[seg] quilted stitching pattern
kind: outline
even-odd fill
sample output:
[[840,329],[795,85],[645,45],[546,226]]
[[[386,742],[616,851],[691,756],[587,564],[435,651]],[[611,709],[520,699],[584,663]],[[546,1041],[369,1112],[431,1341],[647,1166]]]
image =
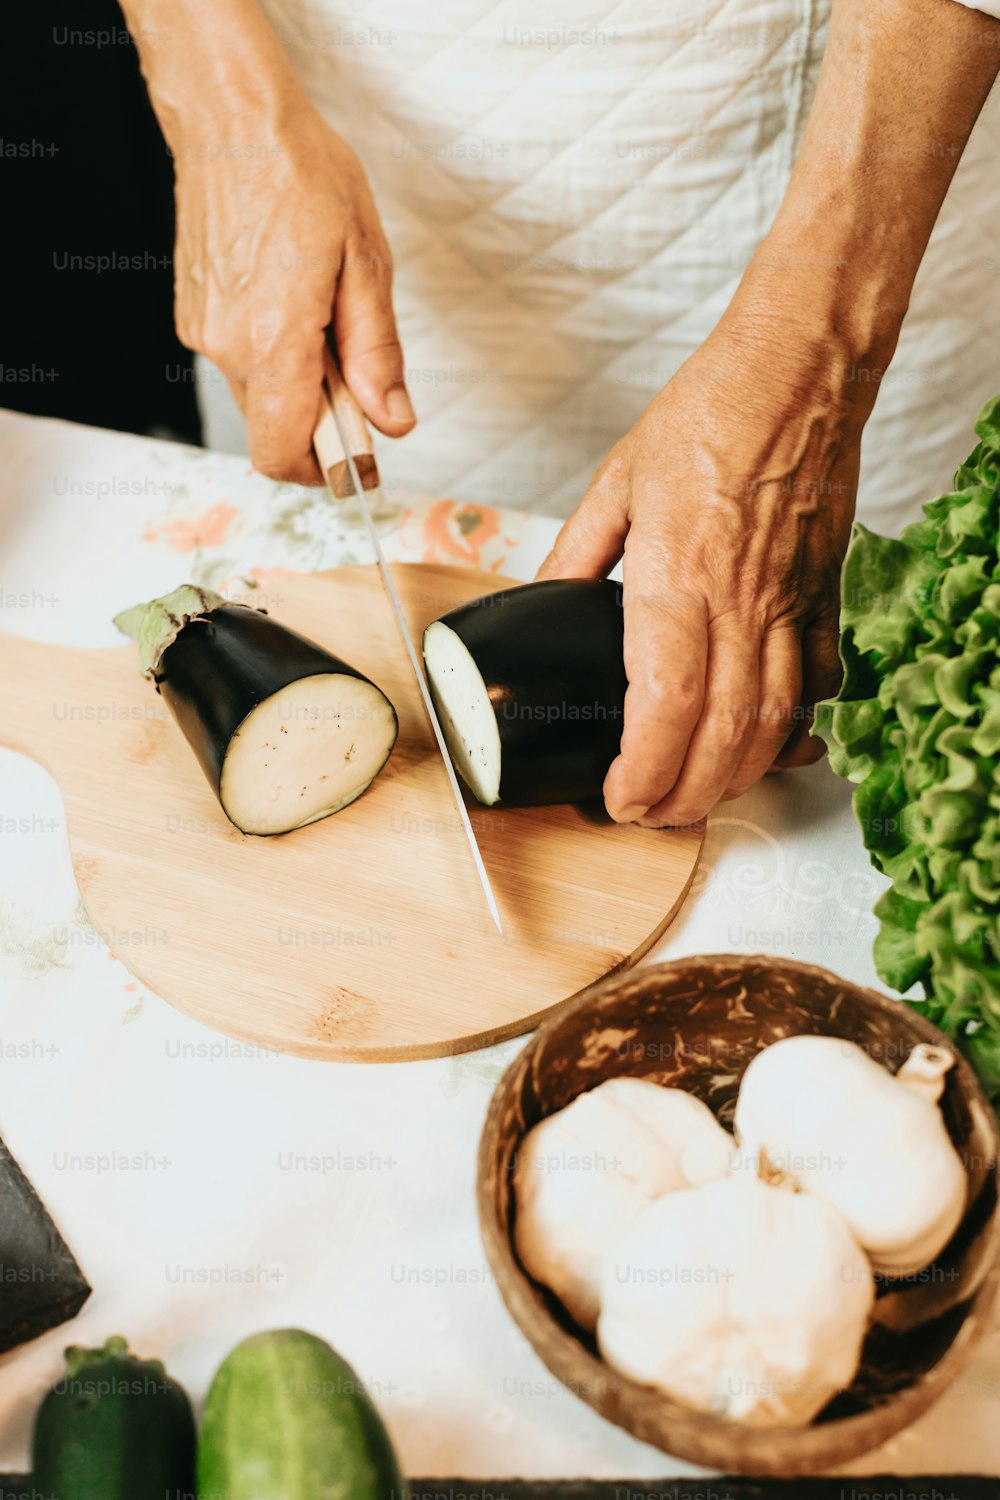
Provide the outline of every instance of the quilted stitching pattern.
[[[306,86],[332,124],[357,148],[368,167],[397,261],[396,301],[420,426],[402,445],[382,450],[389,482],[467,499],[567,514],[599,460],[715,323],[780,201],[816,80],[829,0],[552,0],[542,21],[530,0],[441,0],[432,15],[401,0],[268,0],[268,9]],[[961,452],[971,413],[988,390],[1000,310],[985,318],[984,282],[996,274],[998,186],[971,191],[999,144],[996,108],[984,115],[929,254],[900,352],[897,377],[889,376],[866,445],[866,489],[887,525],[935,488],[926,474],[900,475],[897,453],[916,444],[927,468],[939,475]],[[949,351],[948,420],[942,421],[941,355]]]

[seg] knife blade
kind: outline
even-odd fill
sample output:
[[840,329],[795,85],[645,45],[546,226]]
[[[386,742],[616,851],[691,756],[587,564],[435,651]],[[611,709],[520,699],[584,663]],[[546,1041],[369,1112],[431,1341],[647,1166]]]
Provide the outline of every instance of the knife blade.
[[491,916],[501,938],[504,931],[498,907],[441,726],[374,522],[368,496],[381,495],[380,478],[368,427],[361,410],[345,382],[332,351],[327,347],[324,357],[323,399],[312,442],[322,471],[334,499],[356,497],[377,564],[379,573],[443,762],[456,809]]

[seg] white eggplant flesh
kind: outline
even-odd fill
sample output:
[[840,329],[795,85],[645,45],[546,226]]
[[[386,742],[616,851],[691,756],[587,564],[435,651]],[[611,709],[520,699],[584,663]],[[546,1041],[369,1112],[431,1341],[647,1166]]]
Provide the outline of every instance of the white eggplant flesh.
[[428,674],[449,752],[458,772],[481,804],[491,806],[498,802],[501,776],[501,742],[498,724],[488,687],[467,646],[449,626],[439,621],[429,625],[424,638],[424,653]]
[[514,807],[578,802],[600,797],[607,772],[620,750],[627,679],[624,666],[622,587],[608,580],[558,578],[507,589],[453,609],[424,632],[424,655],[428,678],[455,765],[481,804]]
[[260,611],[232,603],[194,585],[183,585],[171,594],[124,612],[115,621],[124,632],[138,639],[144,674],[151,678],[195,754],[227,817],[244,833],[258,835],[284,834],[342,810],[363,793],[388,761],[398,730],[396,714],[387,696],[358,669]]
[[297,829],[345,808],[365,791],[387,760],[397,734],[397,720],[391,705],[379,689],[360,677],[330,674],[292,681],[250,712],[230,740],[222,766],[219,796],[225,813],[238,828],[249,834],[268,835]]

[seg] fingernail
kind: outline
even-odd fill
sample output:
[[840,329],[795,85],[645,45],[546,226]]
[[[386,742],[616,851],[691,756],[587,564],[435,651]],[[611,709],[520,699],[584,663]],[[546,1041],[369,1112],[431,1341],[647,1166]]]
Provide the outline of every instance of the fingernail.
[[613,815],[616,821],[621,822],[634,822],[639,819],[646,813],[647,809],[643,804],[628,804]]
[[391,388],[386,395],[386,405],[389,415],[394,421],[402,423],[411,423],[415,421],[415,413],[406,388],[402,385],[398,385]]

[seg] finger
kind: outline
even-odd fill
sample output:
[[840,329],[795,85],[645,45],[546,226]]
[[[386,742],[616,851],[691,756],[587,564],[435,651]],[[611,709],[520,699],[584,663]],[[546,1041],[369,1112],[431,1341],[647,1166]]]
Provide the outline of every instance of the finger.
[[334,315],[335,340],[345,380],[367,417],[381,432],[394,437],[403,436],[414,427],[416,419],[404,380],[404,360],[393,311],[391,291],[392,269],[388,246],[381,240],[368,239],[347,250],[337,287]]
[[645,826],[683,825],[702,820],[721,799],[741,761],[756,724],[758,711],[760,646],[758,638],[737,615],[727,615],[710,622],[705,698],[701,716],[691,737],[684,763],[673,788],[641,820]]
[[319,329],[290,338],[267,337],[267,351],[246,372],[244,403],[251,461],[257,471],[271,478],[302,484],[322,484],[322,477],[312,449],[312,438],[317,418],[322,378],[323,331]]
[[774,625],[765,635],[761,650],[759,671],[760,681],[758,710],[752,733],[739,763],[724,794],[723,801],[739,796],[760,779],[771,766],[798,722],[802,692],[802,649],[800,631],[793,621],[783,621]]
[[604,577],[621,558],[628,527],[628,469],[624,450],[619,447],[613,450],[592,480],[578,507],[561,528],[553,547],[536,575],[537,579]]
[[812,622],[803,633],[802,645],[803,688],[802,706],[797,727],[775,759],[776,766],[783,769],[806,766],[820,760],[827,750],[824,741],[810,734],[815,704],[836,695],[840,687],[843,671],[839,656],[839,629],[836,615]]
[[634,525],[627,538],[624,572],[624,663],[628,680],[620,754],[612,764],[604,783],[605,802],[610,815],[618,822],[635,821],[672,789],[683,764],[689,741],[700,716],[705,690],[708,649],[708,617],[704,600],[670,581],[674,571],[659,539]]

